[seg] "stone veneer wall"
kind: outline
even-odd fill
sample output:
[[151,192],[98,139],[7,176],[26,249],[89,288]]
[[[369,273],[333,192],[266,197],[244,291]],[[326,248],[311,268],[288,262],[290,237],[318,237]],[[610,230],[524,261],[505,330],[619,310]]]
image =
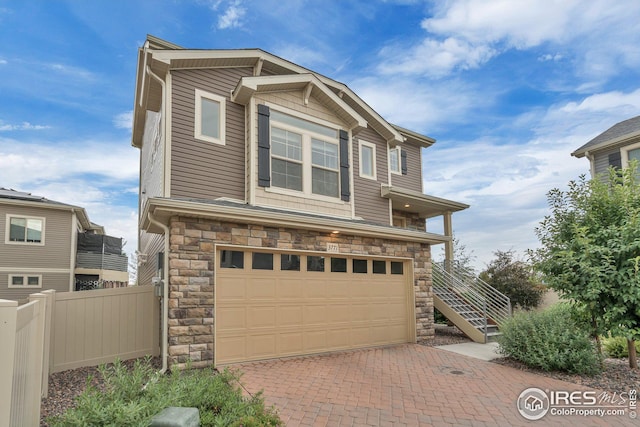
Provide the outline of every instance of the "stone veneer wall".
[[424,244],[345,235],[333,236],[328,233],[282,228],[276,228],[247,224],[240,224],[185,217],[173,217],[170,222],[169,289],[169,311],[168,315],[169,337],[169,366],[183,368],[189,359],[194,368],[213,364],[214,346],[214,293],[215,243],[269,248],[326,251],[327,242],[338,243],[341,253],[409,257],[414,258],[414,279],[416,330],[418,342],[433,340],[433,299],[431,283],[430,245]]
[[407,228],[422,231],[426,231],[426,221],[424,218],[420,218],[419,214],[402,211],[393,209],[391,214],[394,216],[404,217],[406,220]]

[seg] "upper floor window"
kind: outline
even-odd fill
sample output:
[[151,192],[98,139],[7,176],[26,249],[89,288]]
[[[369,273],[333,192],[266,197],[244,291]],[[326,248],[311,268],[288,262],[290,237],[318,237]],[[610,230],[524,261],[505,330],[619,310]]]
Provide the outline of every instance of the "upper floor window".
[[312,194],[336,198],[340,197],[339,182],[340,165],[339,160],[339,148],[338,131],[327,126],[309,121],[277,111],[270,112],[271,123],[271,172],[272,186]]
[[376,180],[376,148],[375,144],[363,141],[359,141],[359,175],[362,177]]
[[198,139],[218,144],[225,145],[225,98],[220,96],[197,89],[195,89],[195,129],[194,136]]
[[402,169],[401,168],[401,147],[396,147],[389,150],[389,165],[391,173],[401,174]]
[[36,217],[26,217],[7,215],[7,228],[6,232],[5,243],[44,245],[44,233],[45,219]]

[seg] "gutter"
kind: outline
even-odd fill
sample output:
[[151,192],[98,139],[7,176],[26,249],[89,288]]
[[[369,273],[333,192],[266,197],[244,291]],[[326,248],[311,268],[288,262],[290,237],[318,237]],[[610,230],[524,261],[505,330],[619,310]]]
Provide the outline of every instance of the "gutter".
[[151,212],[148,213],[148,218],[151,223],[163,229],[165,238],[164,243],[163,281],[162,312],[162,360],[162,366],[160,373],[165,373],[167,369],[168,343],[168,292],[169,288],[168,284],[169,280],[169,252],[170,248],[169,231],[169,227],[156,220]]

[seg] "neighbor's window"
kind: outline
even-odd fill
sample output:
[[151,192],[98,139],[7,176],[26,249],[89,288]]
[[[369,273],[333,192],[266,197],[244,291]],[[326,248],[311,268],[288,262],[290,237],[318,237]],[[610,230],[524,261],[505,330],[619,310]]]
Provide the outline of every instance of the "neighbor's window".
[[44,244],[44,230],[45,218],[25,217],[7,215],[7,223],[8,231],[6,234],[6,243],[15,243],[36,244],[40,245]]
[[363,141],[359,141],[359,169],[360,167],[359,175],[362,177],[376,180],[376,146],[371,143]]
[[15,287],[16,288],[28,287],[31,288],[40,288],[42,285],[42,275],[9,275],[9,288]]
[[400,147],[396,147],[389,150],[389,167],[391,172],[394,173],[401,174],[401,166],[400,162],[401,160]]
[[214,143],[224,145],[225,143],[225,98],[220,96],[197,89],[195,89],[195,138]]
[[270,116],[271,132],[271,160],[272,186],[285,189],[298,191],[309,195],[313,194],[335,198],[339,198],[339,147],[338,130],[327,126],[277,111],[271,110]]

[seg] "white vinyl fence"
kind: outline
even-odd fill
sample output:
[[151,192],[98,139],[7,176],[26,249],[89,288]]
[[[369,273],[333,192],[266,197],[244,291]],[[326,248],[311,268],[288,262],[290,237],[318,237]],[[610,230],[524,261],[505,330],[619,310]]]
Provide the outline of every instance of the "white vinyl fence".
[[136,287],[60,293],[49,291],[30,295],[28,304],[20,306],[14,301],[0,300],[0,426],[39,426],[40,399],[48,394],[48,374],[69,369],[112,362],[118,359],[125,360],[142,356],[159,354],[159,304],[153,293],[153,286]]
[[18,307],[18,303],[14,301],[0,300],[0,342],[2,346],[0,353],[0,426],[38,426],[40,415],[40,401],[42,393],[42,385],[48,375],[44,376],[45,369],[44,362],[46,336],[47,299],[52,300],[53,294],[32,294],[27,304]]

